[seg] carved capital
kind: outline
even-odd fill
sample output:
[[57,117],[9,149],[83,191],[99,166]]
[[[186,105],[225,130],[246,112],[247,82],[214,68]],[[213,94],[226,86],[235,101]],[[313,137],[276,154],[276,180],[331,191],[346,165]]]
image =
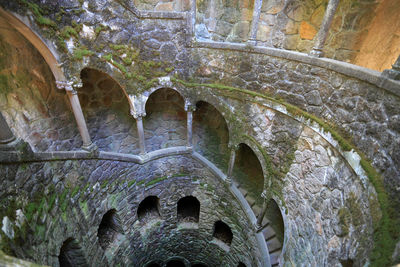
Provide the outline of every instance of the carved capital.
[[228,147],[230,149],[236,151],[239,149],[239,144],[229,142]]
[[196,109],[196,105],[192,103],[189,99],[185,99],[185,108],[184,106],[185,111],[189,112],[188,111],[194,112]]
[[130,112],[131,115],[136,119],[141,119],[146,116],[146,113],[144,112],[136,112],[136,111],[131,109]]

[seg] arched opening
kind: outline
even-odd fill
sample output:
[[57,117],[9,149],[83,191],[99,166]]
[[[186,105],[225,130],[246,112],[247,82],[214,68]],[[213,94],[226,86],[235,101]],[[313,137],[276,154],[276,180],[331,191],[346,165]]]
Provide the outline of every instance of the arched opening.
[[246,267],[246,265],[244,263],[240,262],[239,262],[237,266],[238,267]]
[[282,251],[282,247],[284,243],[284,224],[282,215],[279,207],[275,201],[272,198],[268,203],[268,208],[264,217],[263,223],[265,227],[262,232],[266,241],[270,257],[270,261],[272,266],[279,265],[279,257]]
[[193,145],[195,150],[212,162],[219,168],[222,170],[226,170],[228,165],[230,152],[228,148],[229,138],[229,132],[227,124],[223,116],[215,107],[208,103],[200,100],[196,105],[196,110],[193,115]]
[[159,206],[159,198],[155,196],[148,196],[140,203],[137,212],[138,219],[143,221],[144,220],[149,220],[160,217]]
[[118,233],[123,233],[123,229],[122,228],[120,219],[115,209],[113,209],[104,214],[104,215],[99,226],[97,235],[99,240],[100,245],[104,250],[108,248],[114,241],[117,236]]
[[200,203],[196,197],[191,196],[187,196],[180,199],[177,204],[177,217],[179,222],[193,222],[198,223],[199,221],[200,205]]
[[208,266],[202,263],[197,263],[190,266],[195,267],[206,267]]
[[79,244],[75,239],[71,238],[68,238],[63,244],[60,250],[59,259],[59,261],[60,267],[77,267],[75,266],[84,267],[89,266],[86,261],[85,257],[81,248]]
[[176,146],[184,146],[186,143],[186,113],[184,109],[184,100],[178,92],[169,88],[162,88],[152,93],[146,103],[146,116],[143,120],[146,141],[146,148],[148,151],[152,151],[164,148]]
[[133,118],[130,114],[130,108],[129,103],[122,89],[116,81],[108,75],[95,69],[86,68],[81,71],[81,78],[84,86],[78,90],[79,98],[87,123],[90,135],[93,141],[100,150],[117,152],[122,153],[126,153],[139,154],[139,149],[136,124]]
[[223,242],[229,246],[230,246],[233,238],[233,234],[229,226],[223,222],[221,221],[217,221],[214,225],[213,237]]
[[68,99],[64,91],[58,90],[56,87],[55,79],[49,65],[44,59],[39,51],[19,32],[11,25],[9,20],[0,15],[0,60],[1,64],[0,81],[0,109],[10,128],[16,137],[20,138],[29,143],[34,151],[40,151],[71,150],[75,148],[79,148],[82,144],[82,140],[77,127]]
[[261,198],[261,194],[264,187],[264,180],[263,171],[259,159],[253,151],[247,144],[241,143],[237,152],[236,153],[236,157],[234,167],[233,179],[238,188],[246,199],[249,204],[252,208],[256,215],[261,211],[262,203],[263,199]]
[[175,260],[172,260],[168,261],[167,265],[165,266],[168,267],[185,267],[184,261],[183,263],[181,260],[173,259]]
[[340,260],[340,264],[341,263],[343,267],[353,267],[354,265],[354,261],[351,259],[346,259],[344,260]]

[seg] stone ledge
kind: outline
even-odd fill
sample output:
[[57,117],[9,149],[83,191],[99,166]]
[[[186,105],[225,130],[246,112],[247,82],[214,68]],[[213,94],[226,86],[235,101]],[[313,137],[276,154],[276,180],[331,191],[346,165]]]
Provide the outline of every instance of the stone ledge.
[[264,54],[270,56],[297,61],[331,70],[375,85],[399,97],[400,97],[400,81],[391,80],[383,76],[381,72],[369,69],[348,63],[328,58],[318,58],[310,56],[308,54],[292,51],[274,48],[270,47],[252,46],[245,44],[241,44],[222,42],[213,42],[200,41],[194,42],[192,48],[204,48],[213,49],[230,50],[250,53],[259,54]]

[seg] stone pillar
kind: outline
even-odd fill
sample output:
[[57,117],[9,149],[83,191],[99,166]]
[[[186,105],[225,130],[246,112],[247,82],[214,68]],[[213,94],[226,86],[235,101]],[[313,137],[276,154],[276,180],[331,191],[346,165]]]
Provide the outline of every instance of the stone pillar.
[[382,76],[386,77],[390,79],[396,80],[400,80],[400,56],[399,56],[394,64],[392,65],[392,69],[387,69],[382,72]]
[[262,209],[260,213],[257,218],[257,224],[256,226],[258,230],[261,230],[263,226],[262,225],[263,219],[265,215],[268,208],[268,206],[269,198],[268,198],[266,190],[264,190],[261,195],[262,198],[264,199]]
[[248,42],[249,43],[253,45],[255,45],[257,44],[256,37],[257,39],[257,34],[259,21],[262,5],[263,0],[255,0],[255,6],[254,6],[252,22],[251,27],[250,34]]
[[311,56],[318,57],[323,57],[324,53],[323,50],[325,42],[326,39],[333,19],[340,0],[329,0],[323,20],[320,28],[316,38],[316,41],[312,50],[310,53]]
[[230,184],[232,184],[232,177],[233,171],[236,155],[236,151],[237,151],[239,147],[238,145],[234,145],[230,144],[229,146],[231,150],[230,157],[229,165],[228,168],[227,172],[226,181]]
[[73,89],[72,84],[73,83],[63,82],[56,82],[59,89],[65,89],[69,99],[79,131],[82,138],[83,143],[82,148],[85,150],[89,151],[93,151],[97,149],[96,145],[93,144],[90,137],[86,123],[84,117],[76,90]]
[[16,139],[14,135],[10,129],[2,114],[0,112],[0,144],[6,144],[10,143]]
[[192,139],[193,133],[192,135],[193,121],[193,113],[196,109],[196,106],[194,105],[185,105],[185,109],[187,113],[187,147],[192,147],[193,145]]
[[138,134],[139,138],[139,141],[140,155],[144,155],[146,154],[145,139],[144,135],[143,118],[146,114],[144,113],[137,113],[132,110],[131,111],[131,115],[135,118],[137,125]]

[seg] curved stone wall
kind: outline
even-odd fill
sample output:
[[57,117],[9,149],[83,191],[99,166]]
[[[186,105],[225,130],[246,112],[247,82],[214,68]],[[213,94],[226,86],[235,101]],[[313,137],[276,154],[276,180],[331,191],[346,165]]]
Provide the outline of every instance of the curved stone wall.
[[[322,128],[314,121],[321,120],[333,127],[365,154],[385,179],[385,185],[393,200],[398,202],[399,174],[399,82],[380,77],[378,73],[333,60],[312,58],[304,54],[241,44],[196,41],[193,37],[193,13],[155,12],[138,11],[130,1],[107,2],[87,1],[80,3],[71,1],[65,9],[82,10],[62,15],[58,25],[36,25],[33,20],[41,21],[36,13],[30,18],[33,29],[52,40],[60,53],[60,61],[70,84],[79,87],[82,68],[95,69],[106,74],[111,84],[117,83],[127,100],[130,110],[119,106],[120,101],[110,101],[120,113],[107,121],[115,125],[114,130],[106,133],[114,136],[103,145],[102,137],[97,135],[104,126],[102,114],[109,114],[113,108],[103,108],[103,113],[84,109],[88,122],[93,140],[99,143],[100,151],[85,152],[72,145],[55,154],[58,139],[42,150],[50,152],[21,157],[15,152],[5,152],[1,168],[6,185],[0,195],[4,206],[11,207],[1,214],[3,228],[1,244],[8,254],[57,266],[57,256],[62,243],[72,236],[79,242],[89,262],[97,263],[107,259],[110,264],[143,265],[156,259],[164,263],[187,249],[186,244],[196,239],[196,249],[205,248],[204,253],[180,255],[189,261],[236,266],[240,261],[249,266],[269,266],[268,251],[273,245],[263,240],[262,229],[256,227],[256,217],[263,215],[236,186],[223,183],[232,181],[229,171],[236,146],[243,142],[253,151],[262,169],[264,198],[275,200],[283,217],[284,237],[278,264],[290,262],[297,264],[337,265],[343,262],[353,262],[357,265],[367,264],[373,248],[373,229],[378,227],[381,214],[376,192],[360,164],[359,155]],[[97,240],[97,230],[103,215],[114,207],[123,222],[124,235],[118,237],[112,251],[103,252]],[[198,229],[181,229],[176,223],[176,202],[185,195],[195,195],[208,210],[201,214]],[[158,221],[143,226],[136,219],[135,208],[144,197],[151,194],[159,196],[162,213]],[[214,222],[221,219],[230,226],[235,236],[228,252],[212,241],[212,229]],[[137,146],[131,146],[137,139],[132,116],[143,118],[147,152],[139,156]],[[197,103],[197,109],[194,113],[194,143],[191,149],[186,136],[188,122],[184,111],[192,112]],[[23,129],[5,114],[11,129],[35,147]],[[69,127],[68,143],[76,144],[77,129]],[[23,15],[25,11],[16,2],[3,5]],[[113,147],[121,147],[127,132],[131,132],[126,150]],[[158,244],[156,252],[138,244]],[[54,242],[50,249],[43,244],[44,240]],[[172,124],[176,126],[176,134],[170,132]],[[162,95],[173,88],[177,93]],[[60,10],[60,3],[56,3],[53,10]],[[25,216],[28,223],[19,222]],[[56,12],[49,18],[57,19]],[[44,197],[34,192],[44,192]],[[102,87],[96,82],[96,90]],[[45,82],[53,83],[50,77]]]

